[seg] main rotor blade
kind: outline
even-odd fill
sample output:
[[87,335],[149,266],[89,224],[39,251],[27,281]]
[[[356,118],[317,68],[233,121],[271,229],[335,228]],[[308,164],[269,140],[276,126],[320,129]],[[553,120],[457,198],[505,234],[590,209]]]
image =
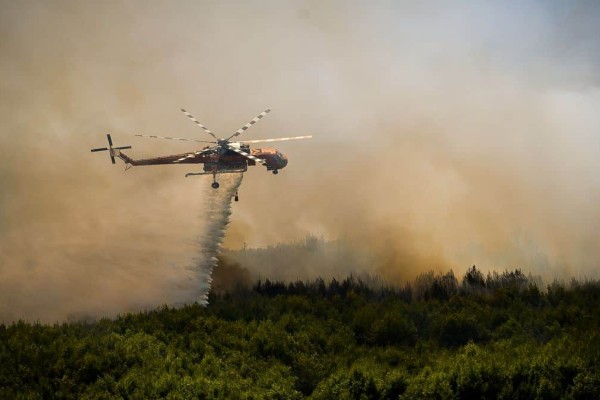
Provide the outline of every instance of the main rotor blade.
[[174,161],[172,162],[177,163],[183,161],[187,159],[195,158],[197,156],[195,155],[200,155],[207,152],[214,150],[214,146],[213,148],[206,149],[199,151],[193,152],[195,153],[190,153],[185,156]]
[[227,140],[232,139],[230,138],[236,137],[245,131],[251,126],[257,122],[261,119],[268,113],[272,110],[268,109],[267,109],[266,110],[262,112],[256,117],[237,131],[234,134],[227,138]]
[[217,143],[213,141],[207,141],[190,139],[184,138],[170,137],[166,137],[153,135],[149,135],[135,134],[134,136],[149,138],[162,139],[174,140],[185,141],[195,142],[204,143]]
[[227,148],[242,155],[247,158],[259,163],[263,165],[266,164],[265,160],[258,158],[243,151],[235,147],[228,145]]
[[133,147],[131,146],[123,146],[119,147],[114,147],[114,149],[122,150],[125,149],[130,149]]
[[249,143],[247,144],[254,143],[272,142],[281,141],[296,140],[312,138],[312,134],[308,136],[287,137],[283,138],[264,139],[252,140],[248,140],[238,141],[241,143]]
[[184,157],[178,159],[172,162],[176,163],[180,162],[184,160],[194,158],[195,156],[195,154],[193,153],[189,153],[191,154],[188,154]]
[[110,145],[112,148],[113,143],[111,137],[111,135],[109,134],[107,134],[107,138],[109,143],[109,147]]
[[219,139],[209,130],[209,129],[204,126],[194,117],[184,109],[181,109],[182,112],[190,119],[196,124],[200,127],[207,133],[217,140]]
[[201,154],[209,152],[214,150],[219,146],[215,146],[205,149],[194,152],[194,154],[198,155]]
[[103,148],[99,148],[91,149],[91,152],[105,151],[109,150],[109,149],[105,147]]
[[116,164],[114,156],[111,154],[110,156],[112,163],[112,164]]

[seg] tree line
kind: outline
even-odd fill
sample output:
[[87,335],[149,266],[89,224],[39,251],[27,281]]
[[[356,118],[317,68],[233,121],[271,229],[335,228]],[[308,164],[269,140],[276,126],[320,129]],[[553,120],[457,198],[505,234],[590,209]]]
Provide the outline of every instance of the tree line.
[[541,289],[539,281],[519,270],[485,274],[473,266],[459,279],[451,272],[443,274],[425,273],[402,287],[387,286],[380,280],[364,280],[351,276],[343,280],[283,282],[263,281],[210,295],[209,306],[192,305],[177,309],[165,307],[151,311],[121,315],[114,319],[46,325],[21,321],[0,326],[0,398],[47,399],[55,398],[124,399],[335,399],[597,399],[600,393],[600,283],[596,281],[553,283]]

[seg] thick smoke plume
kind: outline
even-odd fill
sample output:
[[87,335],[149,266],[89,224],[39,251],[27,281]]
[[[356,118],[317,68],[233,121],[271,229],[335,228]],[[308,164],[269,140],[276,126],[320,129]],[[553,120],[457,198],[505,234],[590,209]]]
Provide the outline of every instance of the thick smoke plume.
[[[518,267],[542,277],[596,276],[600,257],[600,56],[600,10],[597,2],[575,1],[564,3],[541,1],[466,2],[226,1],[135,2],[0,1],[0,313],[3,321],[21,318],[47,320],[106,315],[181,301],[176,288],[190,276],[190,240],[203,231],[205,222],[196,216],[207,200],[206,179],[183,178],[192,166],[133,168],[125,173],[103,154],[90,154],[88,149],[105,145],[105,133],[110,132],[117,145],[132,145],[131,157],[140,158],[191,151],[191,143],[160,142],[131,136],[136,133],[206,139],[178,110],[185,107],[220,137],[227,137],[267,106],[274,111],[243,134],[248,139],[313,134],[314,140],[278,143],[276,147],[290,158],[288,166],[276,177],[255,166],[246,174],[223,247],[252,248],[297,241],[311,234],[348,245],[372,272],[393,280],[409,279],[424,271],[462,271],[474,264],[484,271]],[[302,270],[307,274],[342,274],[349,268],[339,261]],[[281,269],[288,280],[299,278],[293,257]]]

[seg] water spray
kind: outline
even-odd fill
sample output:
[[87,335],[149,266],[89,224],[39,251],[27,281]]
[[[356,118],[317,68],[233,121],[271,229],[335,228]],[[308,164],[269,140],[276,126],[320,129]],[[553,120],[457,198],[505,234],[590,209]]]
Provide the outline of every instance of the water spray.
[[205,222],[204,233],[190,243],[195,249],[195,255],[186,269],[188,273],[187,279],[180,286],[184,293],[184,298],[206,306],[212,280],[212,272],[217,263],[217,256],[220,251],[227,226],[230,220],[232,199],[237,196],[238,190],[243,178],[243,173],[223,175],[220,180],[221,186],[219,190],[206,189],[205,198],[200,216]]

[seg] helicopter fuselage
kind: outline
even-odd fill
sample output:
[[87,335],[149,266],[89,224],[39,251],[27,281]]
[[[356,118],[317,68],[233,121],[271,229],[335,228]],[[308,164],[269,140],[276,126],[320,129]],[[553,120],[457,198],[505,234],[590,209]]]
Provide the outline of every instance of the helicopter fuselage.
[[[205,164],[204,171],[239,169],[255,165],[256,161],[247,158],[229,149],[226,149],[222,152],[218,150],[200,154],[196,154],[184,153],[144,159],[133,159],[122,152],[118,150],[114,151],[114,156],[121,158],[124,162],[133,166],[163,165],[170,164]],[[247,146],[242,146],[241,148],[256,158],[264,160],[267,170],[278,170],[284,168],[288,163],[288,159],[284,154],[273,148],[263,148],[250,150]],[[207,146],[204,150],[210,149]]]

